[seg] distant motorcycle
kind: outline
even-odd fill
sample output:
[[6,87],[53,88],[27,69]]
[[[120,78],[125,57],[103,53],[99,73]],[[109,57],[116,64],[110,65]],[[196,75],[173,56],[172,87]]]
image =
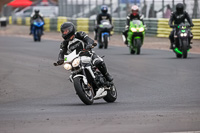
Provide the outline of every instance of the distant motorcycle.
[[44,25],[44,21],[43,21],[39,18],[33,21],[33,30],[32,28],[33,37],[34,41],[41,41],[42,31],[42,26]]
[[183,23],[179,24],[181,25],[174,25],[174,26],[176,29],[174,37],[175,48],[174,46],[173,50],[175,53],[177,58],[187,58],[188,53],[190,49],[189,46],[189,38],[191,37],[190,34],[190,26],[187,25]]
[[[76,89],[76,94],[78,95],[82,102],[86,104],[86,105],[90,105],[93,104],[93,101],[98,99],[102,98],[107,102],[114,102],[117,98],[117,91],[113,82],[108,82],[98,69],[91,63],[91,57],[85,56],[84,57],[85,53],[87,56],[87,52],[91,53],[93,51],[83,51],[77,52],[75,49],[73,52],[68,55],[65,55],[64,58],[64,68],[69,71],[70,69],[71,71],[70,80],[74,85],[75,91]],[[57,62],[53,64],[56,66],[58,66]]]
[[141,51],[141,47],[142,47],[145,34],[145,27],[142,22],[143,21],[138,20],[134,20],[130,22],[130,26],[129,28],[128,35],[127,39],[129,48],[131,54],[135,54],[135,53],[139,55]]
[[113,27],[110,23],[109,20],[102,20],[100,26],[99,24],[98,28],[99,26],[98,31],[99,29],[98,34],[101,34],[99,35],[98,36],[98,40],[97,38],[98,42],[98,48],[100,48],[100,49],[104,47],[106,49],[107,49],[109,40],[110,40],[110,31],[111,31]]

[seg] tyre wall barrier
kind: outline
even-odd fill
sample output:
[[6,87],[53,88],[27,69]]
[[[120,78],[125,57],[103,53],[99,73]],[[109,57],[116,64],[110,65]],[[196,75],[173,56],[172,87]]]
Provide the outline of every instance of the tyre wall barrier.
[[[79,31],[83,31],[87,33],[89,32],[93,32],[94,30],[95,25],[95,21],[94,19],[82,18],[69,18],[64,16],[60,16],[56,18],[44,18],[45,23],[44,30],[47,31],[60,31],[60,26],[65,22],[72,22],[76,27],[78,32]],[[160,19],[150,18],[146,18],[145,17],[144,22],[146,26],[146,35],[149,36],[165,37],[169,37],[169,35],[172,29],[169,27],[168,23],[169,19]],[[114,27],[113,32],[117,34],[120,34],[125,30],[126,20],[125,18],[113,18],[112,21],[113,21],[113,25]],[[7,19],[9,24],[26,25],[30,25],[30,17],[23,18],[19,17],[15,18],[10,17]],[[194,36],[193,38],[196,39],[200,39],[200,19],[193,19],[194,27],[192,27],[192,32]]]
[[76,24],[77,31],[83,31],[87,33],[89,33],[89,19],[87,18],[77,18],[77,26]]

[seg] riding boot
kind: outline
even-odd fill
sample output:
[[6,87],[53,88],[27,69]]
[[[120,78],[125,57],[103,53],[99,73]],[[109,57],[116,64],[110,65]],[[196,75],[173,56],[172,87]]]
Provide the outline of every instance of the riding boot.
[[42,33],[40,34],[44,35],[44,27],[42,25],[41,31],[42,29]]
[[170,39],[170,44],[171,42],[170,49],[174,49],[175,47],[175,46],[174,42]]
[[98,26],[96,25],[94,29],[94,40],[97,40],[97,36]]
[[94,40],[97,40],[97,34],[98,33],[94,32]]
[[128,30],[124,30],[126,31],[122,32],[122,36],[124,41],[124,44],[128,45],[127,36],[127,34]]
[[31,24],[30,27],[30,31],[29,35],[32,35],[33,33],[33,24]]
[[107,70],[106,66],[104,62],[101,62],[97,67],[99,70],[103,75],[106,79],[107,81],[111,82],[113,79],[111,75],[107,72]]
[[193,34],[191,32],[189,39],[189,45],[188,46],[190,50],[192,48],[191,44],[192,44],[191,40],[193,39]]
[[174,44],[172,43],[171,42],[170,49],[174,49]]

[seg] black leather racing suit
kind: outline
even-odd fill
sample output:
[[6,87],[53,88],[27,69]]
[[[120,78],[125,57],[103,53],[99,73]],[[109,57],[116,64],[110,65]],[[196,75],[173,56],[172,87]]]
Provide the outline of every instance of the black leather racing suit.
[[98,29],[98,25],[100,25],[102,20],[109,20],[109,21],[112,26],[112,16],[110,14],[106,13],[101,13],[97,15],[96,21],[96,25],[94,29],[95,31],[95,40],[97,40],[97,34],[99,38],[100,36],[100,34]]
[[[190,25],[190,26],[194,26],[194,23],[193,25],[192,20],[189,15],[185,10],[182,14],[180,14],[176,12],[172,12],[169,20],[169,26],[172,27],[173,25],[173,21],[175,25],[178,25],[182,23],[185,23],[185,19],[187,19],[187,20]],[[176,28],[173,28],[173,29],[170,34],[169,37],[171,44],[171,48],[174,42],[174,36]],[[192,33],[190,31],[191,36],[190,37],[189,43],[193,37]]]
[[122,33],[125,37],[126,41],[125,39],[125,44],[129,44],[127,42],[127,37],[128,35],[127,34],[129,29],[130,23],[130,21],[134,20],[138,20],[142,21],[142,22],[144,26],[143,16],[138,14],[139,15],[134,16],[131,12],[127,17],[126,22],[125,31],[122,32]]
[[[70,54],[70,53],[76,49],[78,51],[76,52],[82,51],[82,50],[87,48],[88,45],[90,45],[94,44],[94,41],[90,38],[88,36],[85,32],[79,31],[81,32],[76,32],[73,40],[69,41],[64,40],[61,44],[60,47],[60,52],[58,57],[58,61],[60,61],[64,62],[64,55]],[[93,65],[95,65],[105,77],[108,81],[112,81],[112,78],[107,71],[106,65],[105,64],[102,58],[100,57],[92,51],[92,53],[89,53],[89,52],[84,56],[89,56],[93,59],[92,60]]]

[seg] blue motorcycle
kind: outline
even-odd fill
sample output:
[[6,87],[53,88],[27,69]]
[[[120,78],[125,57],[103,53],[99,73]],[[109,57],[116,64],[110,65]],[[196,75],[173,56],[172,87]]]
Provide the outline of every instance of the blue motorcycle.
[[107,49],[109,40],[110,40],[110,31],[111,31],[113,27],[110,23],[109,20],[102,20],[100,25],[98,27],[98,31],[99,29],[98,34],[98,48],[100,48],[100,49],[104,47],[106,49]]
[[41,41],[41,38],[43,30],[44,21],[43,21],[39,18],[33,21],[33,26],[32,30],[33,36],[34,41]]

